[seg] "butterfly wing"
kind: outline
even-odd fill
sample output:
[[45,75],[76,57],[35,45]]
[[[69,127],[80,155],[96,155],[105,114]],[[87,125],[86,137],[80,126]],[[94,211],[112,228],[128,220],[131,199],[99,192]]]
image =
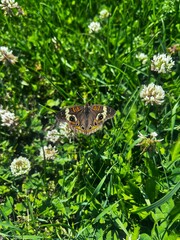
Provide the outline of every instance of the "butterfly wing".
[[95,114],[91,114],[89,115],[91,116],[93,115],[94,115],[92,120],[91,119],[91,117],[90,118],[91,122],[92,121],[92,122],[92,126],[96,129],[97,127],[97,130],[103,126],[104,122],[108,120],[109,119],[113,118],[116,112],[113,108],[107,106],[99,105],[92,105],[91,108],[91,112]]
[[59,113],[57,115],[57,121],[58,123],[63,122],[67,122],[70,128],[75,131],[80,131],[81,129],[81,122],[84,117],[84,107],[82,106],[75,106],[71,107],[68,107],[64,109],[61,109]]
[[116,111],[112,108],[106,106],[100,105],[95,105],[89,106],[88,104],[84,106],[74,106],[69,108],[63,109],[59,112],[57,118],[59,122],[67,122],[72,130],[83,133],[87,135],[88,135],[95,132],[101,128],[102,128],[104,122],[114,116]]

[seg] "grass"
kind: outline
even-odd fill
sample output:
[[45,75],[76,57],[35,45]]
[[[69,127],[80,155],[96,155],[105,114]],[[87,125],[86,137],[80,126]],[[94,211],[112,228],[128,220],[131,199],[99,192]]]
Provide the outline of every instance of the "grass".
[[[4,15],[4,11],[0,9],[1,35],[0,46],[7,46],[18,59],[18,63],[13,64],[0,62],[0,98],[1,108],[14,113],[18,122],[9,126],[4,126],[1,118],[0,153],[1,160],[0,173],[0,235],[5,239],[74,239],[83,240],[87,239],[166,240],[176,240],[180,238],[179,211],[179,162],[180,158],[179,119],[179,88],[180,84],[179,53],[178,47],[172,57],[175,64],[170,72],[162,73],[151,71],[151,60],[155,54],[168,53],[168,48],[180,43],[179,1],[102,1],[26,1],[18,1],[25,14],[17,17],[15,8],[12,16]],[[90,135],[77,134],[75,138],[62,137],[58,142],[52,145],[56,147],[57,153],[54,159],[43,159],[40,155],[40,149],[50,144],[45,137],[49,129],[56,128],[56,108],[77,105],[82,105],[86,103],[107,105],[117,110],[116,115],[112,121],[106,122],[102,130]],[[165,92],[165,98],[162,105],[145,105],[139,95],[143,85],[147,85],[152,82],[161,86]],[[13,175],[10,168],[11,162],[20,156],[26,157],[31,162],[31,169],[29,173],[18,176]],[[101,22],[100,32],[89,34],[88,25],[93,21]],[[99,19],[99,11],[106,9],[112,14],[107,19]],[[140,53],[144,53],[149,57],[145,65],[135,56]],[[138,136],[139,132],[147,136],[146,142],[141,142]],[[155,131],[158,135],[155,142],[148,135]]]

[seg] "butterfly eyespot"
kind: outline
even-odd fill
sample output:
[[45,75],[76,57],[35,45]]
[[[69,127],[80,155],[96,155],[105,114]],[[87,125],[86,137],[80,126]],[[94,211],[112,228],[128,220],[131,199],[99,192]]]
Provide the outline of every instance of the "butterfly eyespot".
[[75,116],[71,115],[69,118],[69,121],[74,122],[76,121]]
[[99,121],[103,119],[104,118],[103,114],[99,113],[97,116],[97,120],[99,120]]

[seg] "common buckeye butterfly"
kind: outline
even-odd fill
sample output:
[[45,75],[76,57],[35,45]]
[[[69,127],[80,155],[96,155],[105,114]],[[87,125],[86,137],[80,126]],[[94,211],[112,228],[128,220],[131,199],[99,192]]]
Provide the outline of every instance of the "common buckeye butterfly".
[[108,120],[109,119],[113,118],[116,112],[113,108],[110,107],[97,104],[98,105],[90,105],[86,104],[85,106],[76,106],[68,107],[64,109],[61,109],[59,113],[57,115],[58,122],[67,122],[69,126],[72,130],[76,132],[80,132],[86,135],[89,135],[93,133],[102,128],[104,122]]

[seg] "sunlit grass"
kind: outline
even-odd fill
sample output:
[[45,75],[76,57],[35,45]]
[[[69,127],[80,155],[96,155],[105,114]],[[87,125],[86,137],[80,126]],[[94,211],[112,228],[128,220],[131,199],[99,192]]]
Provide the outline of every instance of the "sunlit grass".
[[[46,1],[11,2],[11,8],[5,7],[6,1],[1,1],[0,17],[1,21],[0,60],[0,92],[0,148],[1,166],[0,191],[1,195],[0,212],[0,235],[5,239],[119,239],[133,240],[140,239],[177,240],[180,233],[179,227],[179,163],[180,157],[179,124],[179,50],[179,1],[148,1],[135,2],[124,1],[120,2],[114,1],[107,2],[101,1]],[[115,117],[105,123],[102,129],[89,136],[72,132],[66,124],[59,124],[57,117],[59,108],[87,104],[100,104],[111,107],[117,111]]]

